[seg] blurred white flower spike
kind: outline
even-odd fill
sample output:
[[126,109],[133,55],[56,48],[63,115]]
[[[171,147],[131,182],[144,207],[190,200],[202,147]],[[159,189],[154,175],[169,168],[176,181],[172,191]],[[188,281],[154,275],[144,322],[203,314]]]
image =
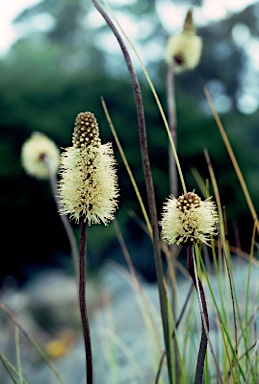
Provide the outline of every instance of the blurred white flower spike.
[[52,172],[53,174],[57,174],[60,162],[60,151],[56,144],[51,140],[44,134],[39,132],[34,132],[28,140],[26,140],[22,147],[21,154],[21,163],[27,174],[38,179],[44,180],[49,178],[49,172]]
[[196,30],[193,23],[192,11],[190,9],[186,16],[182,32],[178,35],[171,36],[168,40],[165,51],[165,60],[169,65],[173,65],[175,73],[179,73],[187,70],[191,70],[195,68],[199,64],[201,56],[202,50],[202,38],[196,35]]
[[61,207],[60,213],[68,215],[78,223],[81,216],[88,225],[99,223],[106,225],[114,218],[114,214],[117,208],[119,192],[116,171],[116,162],[111,143],[101,144],[97,120],[91,112],[83,112],[78,114],[75,124],[72,140],[72,146],[65,149],[61,156],[59,192]]

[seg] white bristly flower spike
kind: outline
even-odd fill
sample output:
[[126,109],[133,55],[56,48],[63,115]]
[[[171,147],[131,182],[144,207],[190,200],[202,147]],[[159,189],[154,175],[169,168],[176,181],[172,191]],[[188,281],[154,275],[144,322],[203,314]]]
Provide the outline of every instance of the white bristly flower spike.
[[83,112],[78,114],[75,124],[72,141],[72,146],[65,149],[61,156],[60,172],[60,179],[58,188],[61,207],[60,213],[68,215],[78,223],[81,216],[88,225],[99,223],[107,224],[114,218],[114,214],[117,208],[119,192],[116,171],[116,161],[114,157],[112,146],[110,143],[102,144],[99,137],[99,129],[97,121],[92,112]]
[[179,73],[186,70],[192,70],[199,64],[202,50],[202,39],[196,35],[196,30],[193,23],[192,12],[193,11],[189,10],[186,17],[183,28],[182,32],[178,35],[171,36],[168,40],[165,51],[165,59],[168,64],[173,64],[175,73]]
[[172,196],[170,196],[163,206],[163,215],[160,224],[162,227],[162,239],[169,244],[186,245],[197,243],[208,243],[212,235],[217,234],[217,229],[218,217],[215,203],[211,201],[211,197],[203,202],[197,194],[189,192],[176,199]]
[[[55,175],[58,171],[60,160],[60,151],[56,144],[51,140],[44,134],[39,132],[34,132],[28,140],[26,140],[22,147],[21,154],[21,163],[27,174],[36,178],[44,180],[49,178],[49,170]],[[49,169],[46,163],[46,157],[48,161]]]

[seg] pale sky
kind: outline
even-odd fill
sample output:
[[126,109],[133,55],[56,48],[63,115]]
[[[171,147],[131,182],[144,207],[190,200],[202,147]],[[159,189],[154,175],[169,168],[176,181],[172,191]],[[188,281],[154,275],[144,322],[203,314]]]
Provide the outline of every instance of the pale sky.
[[15,30],[12,25],[12,20],[25,8],[29,6],[38,2],[37,0],[0,0],[0,29],[1,27],[0,36],[0,54],[6,51],[12,42],[16,39],[17,35]]
[[[18,37],[22,34],[22,31],[12,26],[12,20],[25,8],[38,2],[38,0],[0,0],[0,54],[4,53],[15,40]],[[194,8],[196,25],[202,25],[212,20],[219,19],[227,15],[227,13],[235,10],[238,11],[256,1],[254,0],[205,0],[202,8]],[[185,1],[184,5],[175,4],[173,0],[165,0],[159,4],[158,9],[159,14],[163,16],[164,27],[167,28],[170,33],[173,24],[174,28],[178,27],[177,23],[179,22],[179,28],[182,24],[182,21],[186,13],[187,4]],[[109,4],[120,4],[120,5],[132,3],[135,0],[111,0]],[[36,21],[39,28],[44,28],[44,24],[47,25],[50,21],[46,17]],[[131,29],[132,35],[134,37],[134,23],[129,22],[124,24],[126,32],[128,32],[125,24],[128,24],[128,29]],[[98,22],[99,15],[96,12],[96,21]]]
[[[228,13],[233,12],[237,12],[243,9],[249,5],[256,2],[256,0],[203,0],[203,7],[197,7],[193,8],[195,17],[195,25],[206,25],[209,21],[220,19],[225,17]],[[170,28],[170,25],[172,25],[172,15],[177,14],[179,20],[180,18],[179,26],[182,26],[182,21],[186,14],[187,3],[185,2],[180,6],[178,2],[177,10],[173,0],[166,0],[157,4],[161,4],[158,7],[161,15],[163,15],[163,19],[166,27]]]

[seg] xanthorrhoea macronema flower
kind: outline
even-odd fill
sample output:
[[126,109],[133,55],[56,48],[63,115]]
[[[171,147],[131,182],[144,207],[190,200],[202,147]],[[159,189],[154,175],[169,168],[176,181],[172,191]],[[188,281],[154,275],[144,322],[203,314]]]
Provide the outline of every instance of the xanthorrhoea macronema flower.
[[[56,174],[58,171],[60,160],[60,153],[59,149],[55,143],[51,140],[44,134],[39,132],[34,132],[29,139],[26,140],[22,147],[21,154],[21,163],[27,174],[36,178],[44,180],[49,178],[49,172]],[[49,162],[47,167],[46,159]]]
[[117,207],[119,194],[118,183],[115,166],[116,164],[111,143],[102,144],[99,135],[99,129],[97,121],[92,112],[83,112],[78,114],[75,124],[72,140],[72,146],[65,149],[61,156],[60,169],[59,193],[61,208],[60,213],[68,215],[78,223],[80,217],[89,224],[102,223],[106,225],[109,221],[113,219]]
[[178,245],[190,245],[196,243],[206,243],[210,240],[211,236],[217,234],[217,229],[218,217],[215,204],[210,198],[204,201],[196,194],[191,192],[189,192],[176,199],[172,196],[168,198],[163,207],[163,214],[161,223],[162,229],[162,239],[169,244],[175,243]]
[[175,73],[179,73],[185,70],[191,70],[195,68],[198,64],[200,60],[202,49],[202,41],[200,37],[196,35],[196,30],[194,26],[192,16],[192,12],[188,11],[184,24],[182,32],[178,35],[171,36],[168,40],[165,51],[165,59],[168,64],[173,64]]

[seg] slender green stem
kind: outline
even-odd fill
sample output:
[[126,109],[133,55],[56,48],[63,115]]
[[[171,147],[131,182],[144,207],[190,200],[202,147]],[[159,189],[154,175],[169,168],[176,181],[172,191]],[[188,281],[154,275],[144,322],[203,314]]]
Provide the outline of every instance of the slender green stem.
[[[246,349],[248,348],[246,333],[243,326],[241,317],[240,310],[238,303],[234,281],[231,277],[231,271],[230,267],[231,263],[231,259],[229,251],[229,247],[228,243],[226,239],[225,230],[225,224],[223,212],[220,199],[220,196],[216,179],[213,168],[212,169],[210,158],[207,150],[204,151],[209,171],[211,178],[213,187],[215,194],[218,210],[220,222],[220,239],[222,243],[222,250],[226,264],[227,272],[230,285],[231,296],[232,302],[234,321],[235,339],[235,361],[238,366],[238,354],[237,331],[237,321],[236,310],[237,308],[237,313]],[[222,306],[222,311],[227,319],[226,313]],[[220,292],[222,298],[221,284],[219,283]],[[238,377],[238,370],[236,374]],[[214,263],[216,267],[217,263]],[[219,276],[218,272],[217,274],[218,278]],[[236,307],[234,306],[236,302]]]
[[[255,231],[256,229],[255,225],[254,224],[253,233],[251,244],[250,257],[248,268],[248,273],[246,281],[247,281],[246,290],[246,298],[245,303],[246,301],[245,310],[245,315],[246,325],[248,322],[248,317],[249,303],[250,285],[251,277],[252,265],[252,261],[254,250]],[[248,332],[249,328],[248,327],[248,325],[245,330],[246,335],[245,339],[248,340],[249,333]],[[247,362],[248,364],[248,360],[247,358]]]
[[[181,322],[187,307],[189,301],[191,297],[193,290],[193,285],[192,283],[187,294],[187,296],[184,303],[179,316],[175,324],[175,328],[173,331],[172,335],[172,339],[174,340],[176,332],[177,329]],[[161,373],[163,363],[166,353],[165,355],[165,351],[163,351],[159,364],[155,380],[155,384],[158,384]]]
[[19,383],[22,384],[22,366],[21,362],[20,347],[20,335],[18,327],[15,327],[15,337],[16,355],[17,365],[19,376]]
[[[174,69],[173,64],[169,64],[167,71],[167,83],[166,81],[167,89],[167,99],[168,109],[169,127],[175,149],[177,149],[177,134],[176,127],[177,129],[176,108],[175,104],[174,83]],[[173,151],[171,145],[169,145],[169,173],[170,187],[170,191],[175,197],[178,196],[178,186],[177,173],[176,162]]]
[[[174,63],[168,65],[167,72],[167,82],[166,80],[167,95],[168,115],[170,132],[174,145],[176,151],[177,148],[177,134],[176,127],[177,129],[176,108],[175,103],[174,80]],[[171,145],[169,144],[168,152],[169,166],[169,176],[170,192],[174,197],[178,196],[178,183],[176,161],[173,150]],[[177,251],[177,247],[174,243],[170,248],[171,252],[171,262],[169,263],[170,275],[172,277],[171,281],[172,289],[172,301],[171,299],[173,317],[176,318],[177,302],[176,279],[174,259]],[[179,369],[179,362],[177,356],[177,350],[176,341],[174,338],[173,342],[174,352],[176,357],[175,360],[175,370],[178,375]]]
[[230,269],[227,256],[225,253],[225,250],[223,246],[223,253],[225,260],[227,271],[230,286],[231,298],[232,305],[233,311],[234,328],[235,344],[235,351],[236,375],[237,383],[239,380],[238,359],[238,345],[237,326],[237,319],[236,312],[234,295],[233,290],[232,278],[231,276]]
[[225,131],[218,114],[216,110],[208,90],[205,85],[203,85],[203,89],[208,102],[213,114],[218,127],[220,131],[221,135],[226,147],[228,152],[234,168],[244,193],[246,200],[252,216],[258,232],[259,234],[259,222],[258,217],[251,199],[243,176],[240,169],[233,151]]
[[29,341],[32,345],[37,351],[47,364],[55,375],[61,384],[65,384],[64,380],[63,380],[55,367],[48,357],[44,350],[42,348],[27,332],[17,320],[14,316],[2,302],[0,302],[0,307],[3,311],[9,318],[12,322]]
[[[162,350],[161,345],[160,335],[158,331],[157,327],[154,321],[152,313],[152,308],[150,305],[150,303],[145,294],[138,276],[131,259],[130,254],[125,243],[124,239],[117,221],[116,218],[113,221],[113,223],[119,243],[130,272],[133,279],[135,289],[139,295],[141,299],[139,303],[141,312],[146,325],[150,332],[149,332],[152,337],[147,339],[150,341],[150,348],[154,348],[154,340],[156,344],[154,349]],[[163,359],[165,356],[165,352],[163,352]],[[156,365],[153,364],[154,370]]]
[[250,362],[248,370],[245,384],[248,384],[249,382],[249,378],[251,373],[252,367],[252,365],[255,359],[259,345],[259,340],[257,340]]
[[140,64],[144,74],[147,80],[156,102],[164,123],[165,127],[172,150],[173,151],[179,175],[183,190],[184,193],[187,193],[186,187],[184,179],[181,168],[176,150],[173,141],[167,121],[160,101],[157,94],[155,89],[142,61],[136,49],[122,28],[112,10],[109,6],[106,0],[103,0],[107,8],[111,13],[116,21],[120,29],[132,48]]
[[171,339],[167,305],[166,304],[166,290],[164,285],[162,259],[161,255],[159,233],[157,215],[154,189],[150,165],[148,152],[146,132],[144,112],[140,87],[129,53],[117,29],[112,21],[101,6],[97,0],[91,0],[96,8],[101,14],[117,39],[125,59],[128,69],[132,84],[135,100],[137,112],[141,153],[147,193],[150,216],[153,236],[153,246],[158,284],[159,297],[165,344],[166,348],[169,379],[171,384],[173,382],[172,361],[172,343]]
[[82,216],[80,226],[80,244],[79,267],[79,303],[80,307],[81,319],[83,330],[85,348],[86,362],[86,384],[93,384],[92,356],[91,343],[90,329],[88,317],[87,313],[86,298],[86,289],[85,285],[86,277],[86,250],[87,228],[87,224],[84,219]]
[[[204,291],[201,282],[199,278],[196,279],[194,266],[194,262],[193,247],[191,246],[187,246],[187,258],[188,270],[191,277],[195,286],[196,291],[200,293],[203,314],[205,319],[207,329],[209,332],[209,321],[208,317],[207,306]],[[202,329],[201,333],[201,337],[197,360],[194,384],[201,384],[203,375],[204,364],[206,353],[208,341],[207,335],[205,329],[202,317],[201,319]]]
[[[200,256],[199,260],[202,266],[202,269],[206,279],[211,296],[212,299],[218,316],[219,322],[223,332],[222,333],[222,339],[225,340],[224,335],[225,334],[229,346],[231,350],[232,355],[235,359],[236,354],[231,340],[230,335],[226,327],[225,322],[222,316],[222,314],[218,306],[211,284],[203,261],[201,257]],[[245,380],[245,377],[243,369],[238,360],[238,362],[239,370],[243,380]],[[235,288],[234,291],[234,296],[235,294]],[[226,352],[227,354],[227,350],[225,347]],[[236,300],[236,295],[235,298]]]
[[[13,372],[15,372],[18,376],[19,374],[19,373],[16,369],[11,363],[4,355],[1,351],[0,353],[0,359],[9,376],[14,384],[18,384],[18,383],[12,373]],[[23,378],[23,383],[25,384],[29,384],[24,380]]]
[[120,153],[126,169],[130,178],[132,185],[134,189],[141,208],[147,227],[149,235],[152,237],[152,230],[150,222],[140,193],[136,183],[135,179],[131,170],[129,166],[128,162],[121,145],[117,134],[114,127],[110,116],[105,102],[103,98],[101,98],[102,105],[108,122],[113,135]]

